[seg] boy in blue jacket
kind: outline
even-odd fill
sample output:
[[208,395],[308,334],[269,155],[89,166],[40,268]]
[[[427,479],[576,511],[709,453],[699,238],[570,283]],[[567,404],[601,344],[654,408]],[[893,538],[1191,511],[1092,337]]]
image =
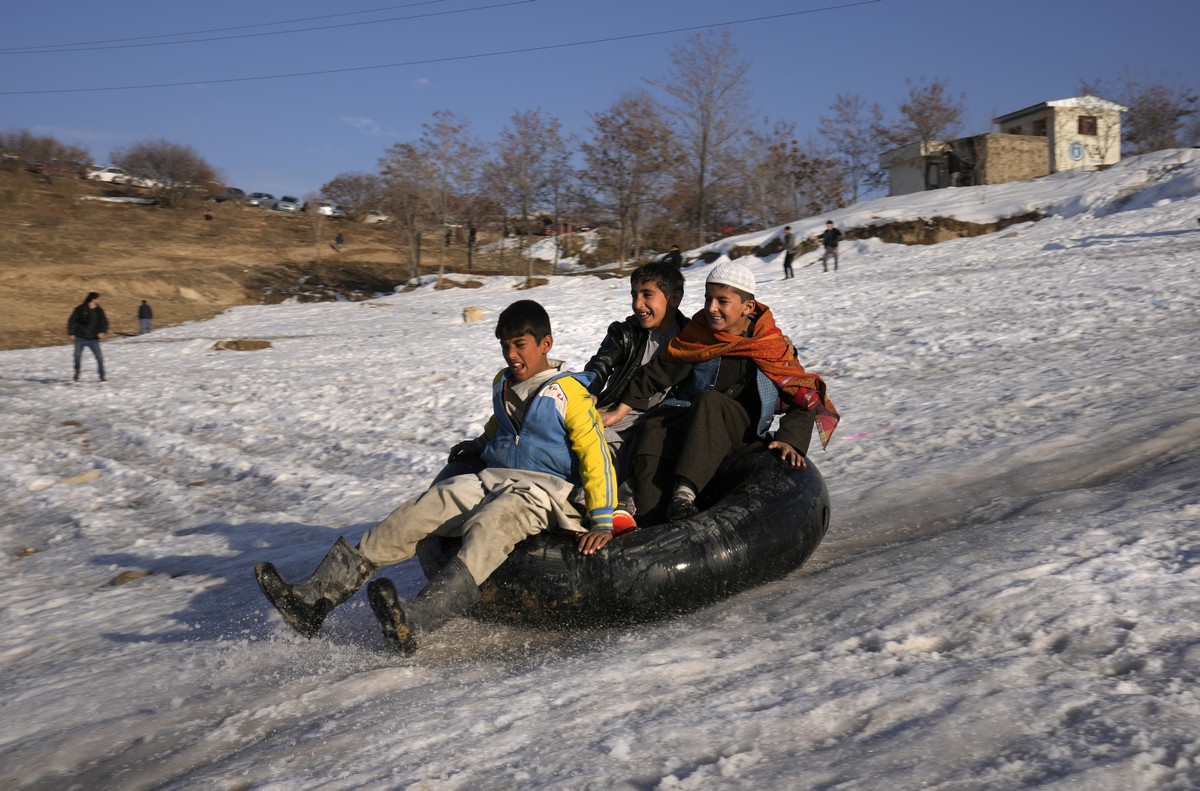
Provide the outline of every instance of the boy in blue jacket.
[[[578,551],[590,555],[607,544],[612,535],[612,515],[616,501],[616,475],[601,421],[586,387],[593,375],[567,372],[548,356],[553,344],[549,317],[539,303],[524,299],[512,304],[500,314],[496,330],[506,365],[493,382],[493,414],[479,438],[453,446],[451,462],[477,454],[486,466],[481,471],[447,478],[401,506],[362,536],[356,549],[341,537],[306,582],[287,583],[270,563],[258,563],[254,571],[264,593],[292,627],[307,637],[315,636],[328,612],[351,597],[379,568],[412,558],[419,540],[431,535],[462,537],[460,551],[411,602],[400,599],[391,581],[381,578],[368,585],[368,598],[388,640],[402,653],[413,653],[422,637],[478,602],[481,584],[497,569],[520,540],[554,526],[579,533]],[[576,484],[584,486],[587,529],[569,498]]]

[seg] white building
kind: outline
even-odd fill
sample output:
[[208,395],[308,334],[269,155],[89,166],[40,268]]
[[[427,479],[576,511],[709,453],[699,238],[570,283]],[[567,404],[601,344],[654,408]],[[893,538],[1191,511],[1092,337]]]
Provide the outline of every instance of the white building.
[[1048,139],[1050,173],[1084,167],[1110,166],[1120,161],[1121,133],[1121,114],[1129,108],[1094,96],[1082,96],[1045,102],[993,119],[1000,132],[1008,134],[1040,136]]
[[1045,102],[995,118],[999,132],[950,141],[915,142],[880,154],[880,166],[888,172],[890,195],[899,195],[944,187],[1002,183],[1028,179],[1077,168],[1107,167],[1120,161],[1121,115],[1127,108],[1099,97],[1083,96]]

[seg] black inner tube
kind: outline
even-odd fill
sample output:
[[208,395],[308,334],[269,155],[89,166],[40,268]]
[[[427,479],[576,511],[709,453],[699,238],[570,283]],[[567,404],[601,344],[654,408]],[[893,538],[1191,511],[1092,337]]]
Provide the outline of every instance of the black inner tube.
[[[584,626],[646,621],[692,610],[792,572],[811,556],[828,529],[830,514],[828,491],[816,466],[809,460],[806,471],[793,469],[765,450],[729,460],[697,502],[703,510],[691,519],[635,528],[621,534],[595,555],[581,555],[576,548],[577,535],[553,529],[520,542],[503,565],[482,585],[483,596],[474,614],[488,618],[533,625]],[[431,577],[457,550],[460,540],[431,536],[418,545],[418,556],[426,575]],[[438,479],[470,470],[451,464]]]

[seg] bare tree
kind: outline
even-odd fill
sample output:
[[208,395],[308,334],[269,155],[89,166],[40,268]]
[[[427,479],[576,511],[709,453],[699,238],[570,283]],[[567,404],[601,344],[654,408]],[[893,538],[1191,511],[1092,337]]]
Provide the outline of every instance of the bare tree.
[[686,154],[680,161],[682,179],[687,183],[690,194],[692,218],[695,224],[698,245],[704,244],[711,192],[734,172],[735,166],[731,153],[744,129],[747,115],[748,62],[742,60],[727,31],[715,32],[711,30],[692,34],[684,44],[670,51],[672,66],[662,80],[650,82],[663,89],[671,100],[666,109],[675,121],[680,146]]
[[428,209],[444,240],[440,246],[439,271],[439,283],[444,275],[447,249],[450,237],[449,225],[455,218],[455,211],[474,191],[483,148],[470,137],[468,122],[451,111],[440,110],[434,112],[434,122],[423,124],[423,134],[417,142],[418,154],[423,157],[427,179],[423,193]]
[[606,111],[592,115],[590,137],[581,144],[586,167],[580,176],[596,193],[601,203],[618,221],[620,258],[623,269],[626,251],[632,246],[635,259],[639,255],[644,208],[655,200],[677,159],[660,108],[648,93],[640,91],[622,96]]
[[427,185],[432,175],[429,171],[422,153],[414,142],[395,143],[388,149],[380,162],[384,187],[382,207],[393,219],[391,226],[401,237],[408,249],[413,279],[419,278],[422,248],[422,236],[429,223],[426,194]]
[[357,172],[351,172],[337,175],[320,188],[320,197],[342,208],[349,219],[358,220],[365,211],[377,208],[383,202],[384,188],[384,181],[379,175]]
[[1200,97],[1195,90],[1172,85],[1167,79],[1136,75],[1126,66],[1116,81],[1110,85],[1099,80],[1081,83],[1081,92],[1085,95],[1104,96],[1128,108],[1123,125],[1123,147],[1126,153],[1135,154],[1188,145],[1196,142],[1195,134],[1189,134],[1189,118],[1195,118],[1200,112]]
[[84,165],[90,165],[92,161],[91,153],[82,146],[64,143],[51,136],[35,135],[27,129],[10,129],[0,132],[0,155],[4,155],[3,164],[16,168],[26,162],[47,162],[53,160],[58,160],[78,162]]
[[313,239],[316,258],[316,263],[320,264],[322,259],[322,245],[326,223],[326,217],[319,209],[318,194],[309,192],[304,196],[305,216]]
[[142,181],[134,183],[143,185],[165,205],[174,206],[199,197],[210,183],[217,180],[217,173],[192,147],[173,143],[163,139],[152,139],[134,143],[126,148],[113,151],[109,156],[113,164],[125,169]]
[[[555,199],[560,193],[563,164],[569,160],[569,151],[558,119],[539,110],[516,111],[493,146],[493,157],[485,168],[485,193],[518,219],[518,228],[528,232],[534,213],[547,208],[558,209]],[[527,277],[532,277],[532,259],[528,259]]]
[[778,225],[844,205],[849,179],[832,151],[822,147],[812,138],[802,143],[796,139],[795,123],[778,122],[765,131],[748,130],[742,159],[745,169],[742,181],[745,186],[741,205],[752,212],[753,219],[765,226]]
[[825,140],[844,171],[851,189],[851,201],[857,203],[861,192],[871,192],[877,190],[886,183],[886,172],[879,167],[880,142],[877,131],[886,127],[882,107],[877,103],[868,104],[861,96],[854,94],[838,94],[830,109],[833,115],[821,117],[819,121],[819,133]]
[[919,84],[906,77],[905,82],[909,89],[907,98],[899,106],[900,120],[892,126],[880,125],[875,131],[878,141],[896,146],[916,142],[929,143],[955,136],[961,131],[966,112],[963,95],[953,96],[948,93],[948,80],[938,79],[927,81],[924,77]]

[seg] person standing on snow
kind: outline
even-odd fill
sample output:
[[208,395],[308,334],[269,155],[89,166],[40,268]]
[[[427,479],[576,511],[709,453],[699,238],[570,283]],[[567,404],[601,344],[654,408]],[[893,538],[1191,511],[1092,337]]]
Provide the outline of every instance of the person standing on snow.
[[838,270],[838,245],[843,236],[842,232],[835,227],[832,220],[826,222],[826,230],[817,237],[821,240],[824,248],[824,252],[822,257],[823,271],[828,272],[828,259],[832,256],[834,264],[834,271]]
[[83,302],[74,309],[68,321],[68,336],[74,343],[74,381],[79,381],[83,348],[90,348],[97,361],[100,381],[106,381],[105,370],[100,344],[109,328],[105,313],[99,304],[100,295],[96,292],[89,292]]
[[139,334],[148,334],[151,330],[151,321],[153,317],[153,311],[144,298],[138,308],[137,315],[139,322]]
[[794,249],[794,238],[790,226],[785,226],[782,238],[783,251],[785,255],[783,263],[784,279],[788,279],[794,277],[793,269]]

